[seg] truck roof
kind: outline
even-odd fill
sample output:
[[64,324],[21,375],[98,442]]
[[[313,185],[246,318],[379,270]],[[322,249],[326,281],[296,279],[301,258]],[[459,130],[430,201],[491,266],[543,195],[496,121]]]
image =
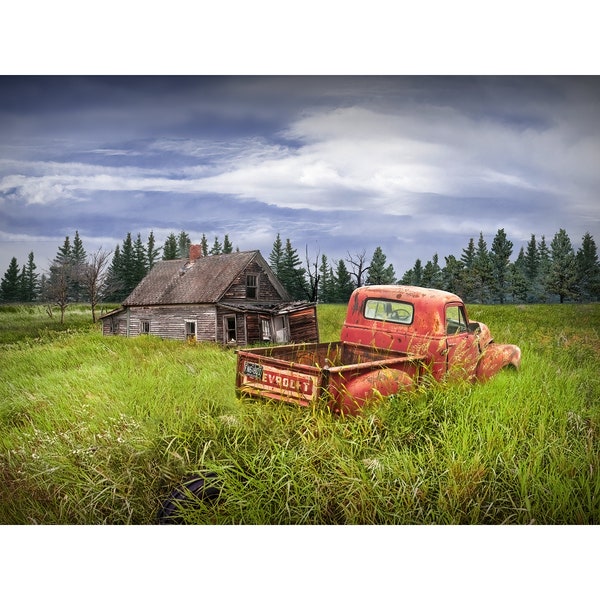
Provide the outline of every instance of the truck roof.
[[445,291],[437,289],[403,285],[372,285],[359,288],[354,291],[364,297],[374,297],[394,299],[413,303],[417,301],[433,301],[438,304],[441,302],[445,303],[450,302],[462,302],[461,298],[455,294]]
[[[372,285],[355,289],[350,299],[344,327],[349,328],[360,326],[379,329],[387,327],[401,327],[416,334],[424,334],[443,335],[445,331],[445,320],[446,304],[451,303],[462,303],[461,298],[455,294],[437,289],[400,285]],[[364,313],[365,302],[370,299],[405,302],[414,306],[414,319],[411,323],[404,325],[374,325],[375,321],[366,317]]]

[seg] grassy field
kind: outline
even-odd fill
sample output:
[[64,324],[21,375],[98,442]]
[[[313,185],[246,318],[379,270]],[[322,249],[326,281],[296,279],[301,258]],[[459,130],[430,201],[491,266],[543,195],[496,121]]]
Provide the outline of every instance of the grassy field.
[[[524,354],[520,373],[503,373],[484,385],[454,384],[426,386],[413,395],[398,395],[354,418],[339,418],[314,410],[236,398],[234,384],[236,353],[213,344],[192,345],[145,336],[133,339],[103,337],[84,306],[69,308],[63,328],[48,318],[42,307],[0,307],[0,524],[154,524],[161,502],[189,474],[200,470],[214,472],[222,486],[220,501],[191,503],[182,515],[188,523],[220,524],[600,524],[600,305],[538,305],[534,306],[470,306],[470,318],[488,323],[497,341],[519,344]],[[338,340],[345,306],[319,306],[321,341]]]

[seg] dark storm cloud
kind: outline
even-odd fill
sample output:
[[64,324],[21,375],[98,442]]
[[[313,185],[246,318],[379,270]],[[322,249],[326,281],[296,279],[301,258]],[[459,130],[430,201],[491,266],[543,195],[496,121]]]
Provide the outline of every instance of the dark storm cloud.
[[597,191],[600,181],[600,78],[589,77],[2,77],[0,86],[0,264],[9,263],[13,242],[60,241],[77,229],[90,244],[116,244],[129,232],[163,236],[183,229],[195,236],[229,236],[241,249],[258,248],[268,253],[277,232],[300,248],[311,246],[337,260],[363,248],[370,254],[379,244],[400,272],[410,267],[418,256],[426,261],[434,252],[459,255],[469,238],[483,233],[490,242],[499,227],[518,245],[533,233],[549,238],[562,226],[577,243],[586,230],[600,238]]

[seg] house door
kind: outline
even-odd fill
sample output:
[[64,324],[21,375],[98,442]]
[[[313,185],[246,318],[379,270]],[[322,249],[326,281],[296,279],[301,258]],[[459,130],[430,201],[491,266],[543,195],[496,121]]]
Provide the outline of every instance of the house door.
[[276,343],[285,343],[289,342],[289,329],[287,325],[287,318],[284,316],[277,316],[274,318],[275,340]]
[[223,320],[224,342],[227,343],[235,343],[237,338],[237,322],[236,315],[234,314],[232,315],[224,315]]

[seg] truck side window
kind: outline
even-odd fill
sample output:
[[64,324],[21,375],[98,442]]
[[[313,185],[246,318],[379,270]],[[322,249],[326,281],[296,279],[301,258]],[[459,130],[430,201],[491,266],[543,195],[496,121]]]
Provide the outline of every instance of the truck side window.
[[413,313],[414,309],[413,305],[408,303],[388,300],[368,299],[365,304],[364,311],[365,318],[369,319],[399,323],[407,325],[411,324],[413,320]]
[[449,335],[460,333],[467,331],[467,324],[464,312],[461,306],[455,305],[446,306],[446,333]]

